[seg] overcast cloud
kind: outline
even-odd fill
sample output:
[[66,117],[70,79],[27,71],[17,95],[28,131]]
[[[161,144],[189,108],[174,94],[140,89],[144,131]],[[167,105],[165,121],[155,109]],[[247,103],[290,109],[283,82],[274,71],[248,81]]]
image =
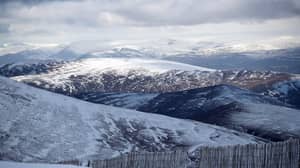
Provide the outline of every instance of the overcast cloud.
[[[230,37],[230,33],[272,33],[277,35],[288,36],[300,35],[298,31],[300,12],[300,0],[217,0],[213,1],[209,0],[96,0],[54,0],[50,1],[44,0],[2,0],[0,3],[0,32],[2,37],[2,42],[11,40],[20,41],[24,40],[35,41],[71,41],[83,39],[104,38],[108,39],[129,38],[128,33],[133,38],[144,38],[155,35],[158,37],[163,36],[170,36],[178,34],[184,35],[188,32],[192,32],[200,36],[202,31],[203,35],[216,34],[226,33]],[[276,25],[280,27],[267,27]]]

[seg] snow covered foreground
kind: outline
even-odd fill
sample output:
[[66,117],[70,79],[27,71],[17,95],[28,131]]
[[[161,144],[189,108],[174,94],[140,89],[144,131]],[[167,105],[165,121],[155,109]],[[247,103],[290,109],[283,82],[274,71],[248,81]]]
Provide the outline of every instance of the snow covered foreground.
[[253,143],[261,142],[261,140],[249,135],[230,130],[220,127],[202,123],[172,118],[165,116],[150,114],[101,105],[94,104],[86,102],[34,88],[14,81],[6,78],[0,77],[0,143],[1,159],[7,160],[28,161],[54,161],[71,160],[77,158],[81,159],[92,158],[102,159],[117,156],[121,153],[140,150],[155,151],[169,150],[180,147],[191,148],[195,148],[202,145],[212,145],[216,146]]
[[44,164],[28,163],[24,163],[12,162],[4,161],[0,161],[0,168],[83,168],[85,167],[78,166],[66,165],[50,164]]

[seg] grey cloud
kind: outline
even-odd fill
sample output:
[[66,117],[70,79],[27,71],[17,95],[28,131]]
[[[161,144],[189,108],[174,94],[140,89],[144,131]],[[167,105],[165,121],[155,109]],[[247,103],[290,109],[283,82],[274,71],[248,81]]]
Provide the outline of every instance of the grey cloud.
[[0,33],[9,33],[10,32],[9,29],[9,25],[7,24],[0,24]]
[[300,9],[299,2],[294,0],[218,0],[214,1],[204,0],[192,0],[188,1],[180,0],[169,0],[163,5],[157,3],[151,2],[140,5],[140,7],[134,8],[134,4],[131,8],[122,8],[116,12],[129,18],[146,24],[161,25],[190,25],[208,23],[237,22],[243,22],[262,21],[272,19],[295,17],[300,17]]
[[83,1],[81,0],[1,0],[0,3],[1,4],[17,3],[27,4],[28,5],[35,5],[39,3],[47,3],[57,1]]
[[[178,31],[183,27],[188,29],[192,26],[203,26],[206,31],[205,34],[212,33],[216,26],[215,24],[209,28],[206,28],[207,23],[227,24],[245,22],[259,24],[264,24],[270,21],[300,19],[300,0],[198,0],[48,0],[0,0],[0,32],[5,33],[14,32],[5,37],[21,39],[25,37],[37,39],[46,37],[55,38],[73,38],[73,36],[87,36],[88,39],[100,36],[118,36],[123,34],[127,37],[129,33],[120,29],[131,30],[133,36],[143,29],[156,30],[164,29],[170,27],[176,27]],[[241,32],[235,26],[222,28],[218,32],[228,32],[233,29],[236,32]],[[297,24],[289,21],[286,26],[290,29],[282,32],[294,31]],[[278,24],[278,30],[285,26]],[[258,31],[250,28],[246,28],[250,31]],[[168,31],[159,34],[162,35],[168,33]],[[157,35],[158,31],[152,33]],[[276,28],[271,27],[270,31]]]
[[[56,0],[52,1],[42,0],[4,0],[0,3],[2,10],[2,16],[10,17],[12,21],[32,21],[67,24],[74,25],[72,24],[87,26],[101,26],[106,24],[143,25],[147,26],[152,25],[156,26],[167,25],[193,25],[207,23],[242,22],[262,21],[272,19],[295,17],[300,17],[300,3],[296,0],[217,0],[213,1],[209,0],[161,0],[157,1],[151,0],[141,0],[137,1],[127,0],[85,0]],[[18,5],[12,5],[14,2],[18,2]],[[30,4],[30,6],[22,5],[23,4]],[[32,6],[36,7],[33,10]]]

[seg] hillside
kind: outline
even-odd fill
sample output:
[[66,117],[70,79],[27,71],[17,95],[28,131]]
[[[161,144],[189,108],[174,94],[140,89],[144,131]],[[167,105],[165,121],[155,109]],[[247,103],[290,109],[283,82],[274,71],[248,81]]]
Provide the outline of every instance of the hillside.
[[182,147],[194,149],[202,145],[215,145],[220,146],[224,145],[253,143],[260,142],[257,138],[223,128],[198,122],[176,119],[159,115],[145,113],[89,103],[75,99],[41,90],[10,80],[6,78],[0,77],[0,109],[1,113],[0,124],[0,143],[1,159],[23,161],[51,161],[70,160],[76,158],[84,159],[87,158],[110,158],[125,152],[140,150],[153,151],[169,150]]
[[[300,137],[300,111],[295,108],[295,104],[290,104],[274,97],[264,96],[258,93],[228,85],[219,85],[215,86],[176,92],[156,94],[128,93],[91,93],[83,95],[78,98],[88,101],[96,103],[128,108],[146,112],[161,114],[179,118],[195,120],[218,125],[227,127],[250,133],[258,136],[273,140],[279,140],[288,139],[291,137]],[[287,100],[296,100],[286,94],[285,93]],[[293,93],[295,95],[298,93],[293,90],[289,94]],[[282,97],[285,95],[281,93]],[[291,88],[295,87],[287,87]]]
[[261,93],[261,94],[270,96],[275,98],[287,104],[293,105],[294,107],[299,109],[300,107],[300,81],[299,79],[297,80],[292,80],[280,82],[274,84],[268,87],[261,90],[258,89],[257,92]]
[[[41,88],[55,92],[77,97],[82,94],[100,92],[135,92],[156,93],[178,91],[203,87],[211,86],[219,84],[229,84],[250,89],[263,86],[268,86],[278,82],[291,79],[293,75],[284,73],[280,73],[268,71],[253,71],[241,70],[237,71],[233,70],[224,71],[220,70],[215,70],[168,61],[131,58],[90,58],[56,64],[53,66],[43,66],[50,69],[45,71],[43,67],[36,66],[29,72],[36,72],[42,69],[43,71],[38,74],[25,74],[20,76],[17,74],[13,79]],[[16,71],[15,68],[0,70],[0,73],[5,72],[1,75],[12,74]],[[15,67],[19,69],[22,67]]]
[[300,111],[289,107],[294,107],[270,97],[266,97],[250,91],[227,85],[218,85],[218,86],[196,89],[179,92],[168,93],[160,94],[141,107],[137,108],[138,110],[167,115],[180,118],[186,118],[219,125],[250,133],[254,135],[273,140],[281,140],[288,139],[291,137],[300,137]]

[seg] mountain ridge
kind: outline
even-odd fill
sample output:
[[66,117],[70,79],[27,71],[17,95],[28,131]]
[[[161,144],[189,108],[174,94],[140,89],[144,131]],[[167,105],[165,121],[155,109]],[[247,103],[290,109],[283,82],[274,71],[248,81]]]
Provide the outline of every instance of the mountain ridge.
[[[245,132],[276,141],[283,140],[293,137],[300,137],[300,130],[296,130],[299,128],[300,111],[293,105],[288,104],[272,97],[262,95],[258,93],[225,84],[207,87],[175,92],[157,94],[137,93],[93,93],[81,95],[80,99],[97,103],[126,108],[152,113],[161,114],[173,117],[195,120],[207,123],[214,124]],[[276,127],[271,126],[276,125]]]
[[[292,78],[292,74],[272,72],[270,71],[246,71],[248,70],[234,71],[211,70],[205,68],[158,60],[131,59],[115,58],[99,58],[95,59],[85,59],[77,61],[66,62],[44,73],[38,74],[18,76],[13,77],[13,79],[44,89],[68,95],[75,95],[93,92],[139,92],[154,93],[178,91],[183,90],[220,84],[225,83],[251,89],[259,86],[270,85],[279,81],[288,80]],[[9,72],[3,70],[7,75]]]

